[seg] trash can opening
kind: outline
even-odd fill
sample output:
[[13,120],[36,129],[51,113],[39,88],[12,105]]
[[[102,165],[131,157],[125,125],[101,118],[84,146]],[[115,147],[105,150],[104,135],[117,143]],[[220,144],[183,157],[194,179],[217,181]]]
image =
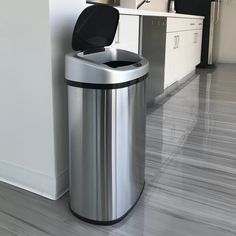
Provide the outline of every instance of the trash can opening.
[[106,65],[113,68],[117,68],[119,67],[132,65],[136,63],[137,62],[131,61],[111,61],[104,63]]
[[122,50],[111,48],[107,48],[103,51],[98,53],[85,54],[87,53],[81,52],[76,54],[76,57],[80,59],[89,61],[98,64],[103,64],[108,66],[112,68],[116,68],[133,65],[137,67],[138,67],[139,63],[141,59],[137,54],[130,52]]

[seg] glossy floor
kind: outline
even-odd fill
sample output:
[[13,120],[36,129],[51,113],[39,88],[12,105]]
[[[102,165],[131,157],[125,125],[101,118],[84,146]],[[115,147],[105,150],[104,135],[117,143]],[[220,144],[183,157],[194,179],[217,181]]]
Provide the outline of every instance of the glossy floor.
[[83,235],[89,236],[116,235],[135,236],[144,235],[167,236],[225,236],[236,235],[236,65],[219,65],[216,70],[203,70],[181,89],[160,104],[155,105],[149,111],[147,122],[146,178],[146,187],[143,195],[137,206],[125,220],[116,225],[107,227],[95,226],[84,223],[73,216],[68,209],[68,195],[55,202],[47,200],[25,191],[0,183],[0,235],[58,235]]

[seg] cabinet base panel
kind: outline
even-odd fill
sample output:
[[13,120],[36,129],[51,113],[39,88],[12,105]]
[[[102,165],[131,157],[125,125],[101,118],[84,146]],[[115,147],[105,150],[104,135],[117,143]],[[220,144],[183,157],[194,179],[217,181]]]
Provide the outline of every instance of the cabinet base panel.
[[194,70],[181,79],[182,80],[177,81],[165,89],[163,93],[159,95],[152,101],[147,104],[148,107],[150,107],[154,104],[156,104],[160,102],[160,101],[164,101],[169,99],[173,92],[177,91],[186,85],[193,77],[196,73],[196,72],[195,68]]

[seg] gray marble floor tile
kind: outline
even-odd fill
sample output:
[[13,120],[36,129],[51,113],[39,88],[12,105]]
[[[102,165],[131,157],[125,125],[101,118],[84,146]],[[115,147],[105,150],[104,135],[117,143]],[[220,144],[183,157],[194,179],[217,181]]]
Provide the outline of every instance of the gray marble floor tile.
[[17,235],[40,235],[73,236],[77,235],[92,236],[116,235],[121,236],[231,236],[236,235],[236,65],[218,65],[216,69],[206,70],[199,70],[195,76],[177,91],[173,91],[171,95],[149,108],[147,118],[146,166],[145,170],[146,186],[143,194],[137,205],[128,216],[121,223],[111,226],[95,226],[82,222],[72,215],[68,208],[69,195],[67,194],[57,201],[51,201],[0,182],[0,236]]

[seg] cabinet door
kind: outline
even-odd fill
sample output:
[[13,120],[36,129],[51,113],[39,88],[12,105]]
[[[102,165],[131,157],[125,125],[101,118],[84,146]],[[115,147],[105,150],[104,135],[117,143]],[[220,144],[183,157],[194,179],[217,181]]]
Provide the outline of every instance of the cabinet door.
[[194,55],[195,61],[194,60],[195,66],[199,64],[200,64],[201,60],[201,56],[202,42],[202,30],[195,30],[194,33],[194,53],[195,57]]
[[183,31],[179,32],[167,33],[166,46],[166,52],[165,75],[165,88],[169,87],[171,85],[177,81],[181,80],[183,78],[193,71],[195,67],[195,62],[196,60],[194,56],[194,44],[193,37],[194,35],[192,31]]
[[193,31],[182,31],[181,34],[180,49],[179,60],[181,60],[181,66],[179,67],[178,80],[181,80],[195,69],[195,62],[194,49],[194,35]]
[[139,16],[125,15],[120,15],[120,18],[116,34],[112,47],[116,48],[130,51],[135,53],[139,53]]
[[196,66],[200,63],[201,55],[201,50],[202,34],[202,30],[192,30],[188,31],[183,31],[180,33],[179,52],[179,61],[181,61],[181,64],[178,70],[177,76],[179,81],[180,80],[195,70]]
[[185,62],[183,66],[183,73],[181,76],[182,78],[186,76],[190,73],[195,70],[196,66],[200,63],[201,57],[201,52],[202,34],[202,30],[190,30],[192,31],[187,31],[183,32],[183,45],[185,48],[182,53],[185,55]]
[[178,49],[179,51],[178,44],[180,39],[180,35],[179,32],[174,32],[176,33],[167,33],[166,42],[166,48],[165,67],[165,71],[164,88],[166,88],[173,84],[173,83],[177,81],[178,76],[177,74],[179,65],[178,58]]
[[[201,58],[202,36],[202,29],[195,29],[193,30],[188,30],[176,32],[171,32],[167,33],[166,42],[166,48],[165,71],[165,77],[164,88],[168,87],[177,81],[182,79],[195,70],[196,66],[200,63]],[[181,19],[179,21],[181,24]]]

